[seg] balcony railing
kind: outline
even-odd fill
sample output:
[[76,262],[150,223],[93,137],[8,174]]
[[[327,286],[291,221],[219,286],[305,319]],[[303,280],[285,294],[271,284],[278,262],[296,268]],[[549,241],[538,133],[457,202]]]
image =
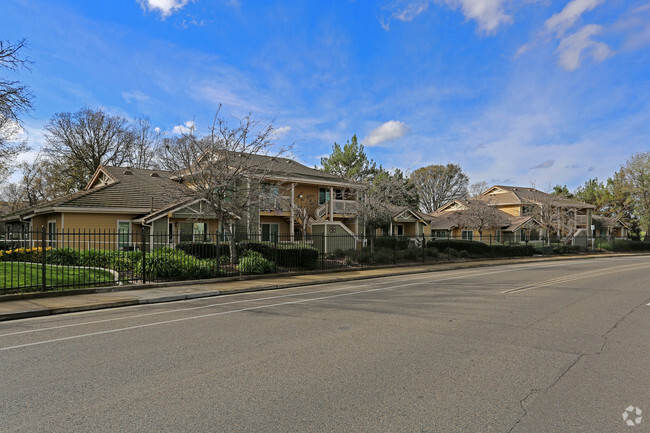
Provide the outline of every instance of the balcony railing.
[[[353,200],[336,200],[336,198],[333,202],[333,213],[340,215],[348,215],[352,216],[357,214],[357,201]],[[321,218],[326,215],[329,215],[330,211],[330,203],[329,201],[319,206],[316,213],[318,218]]]

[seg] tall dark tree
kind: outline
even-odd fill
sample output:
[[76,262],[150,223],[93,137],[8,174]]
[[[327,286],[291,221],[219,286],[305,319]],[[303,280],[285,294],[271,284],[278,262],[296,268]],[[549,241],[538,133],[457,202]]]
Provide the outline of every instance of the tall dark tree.
[[337,143],[333,145],[331,156],[321,158],[322,169],[326,172],[343,177],[352,182],[361,182],[371,180],[379,171],[375,162],[367,157],[363,144],[359,143],[356,135],[355,135],[342,146]]

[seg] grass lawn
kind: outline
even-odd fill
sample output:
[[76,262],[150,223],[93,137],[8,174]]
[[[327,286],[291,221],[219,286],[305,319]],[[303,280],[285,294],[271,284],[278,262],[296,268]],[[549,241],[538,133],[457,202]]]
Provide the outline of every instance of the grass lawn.
[[[108,271],[96,269],[86,269],[70,267],[64,267],[52,265],[46,265],[46,280],[48,289],[55,290],[65,289],[63,286],[76,286],[75,288],[92,286],[98,283],[109,283],[114,281],[113,275]],[[15,291],[36,291],[41,289],[42,279],[42,269],[41,264],[14,262],[0,262],[0,292]]]

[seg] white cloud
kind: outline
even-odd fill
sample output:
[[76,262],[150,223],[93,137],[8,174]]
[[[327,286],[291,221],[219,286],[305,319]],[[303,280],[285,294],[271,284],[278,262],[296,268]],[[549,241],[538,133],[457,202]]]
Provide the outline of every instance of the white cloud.
[[504,5],[510,0],[413,0],[408,2],[402,7],[398,8],[392,12],[388,19],[380,18],[380,23],[385,30],[389,30],[390,21],[394,19],[405,22],[411,21],[416,17],[428,9],[429,4],[434,2],[440,4],[445,5],[449,8],[455,10],[460,9],[466,20],[475,20],[478,24],[479,30],[485,33],[493,33],[500,25],[512,22],[512,17],[505,12]]
[[141,6],[144,10],[155,11],[160,13],[163,19],[169,16],[178,11],[188,4],[191,0],[138,0]]
[[367,146],[374,146],[383,142],[403,137],[410,132],[410,128],[402,122],[394,120],[391,120],[372,130],[365,139],[364,142]]
[[573,71],[579,68],[583,59],[587,56],[591,56],[596,62],[601,62],[614,54],[607,44],[593,40],[592,37],[601,32],[602,27],[597,25],[592,24],[585,26],[575,33],[562,39],[556,51],[559,57],[558,62],[565,70]]
[[150,97],[141,91],[140,90],[136,90],[132,92],[125,92],[127,91],[122,92],[122,96],[124,100],[128,103],[131,103],[132,101],[143,102],[150,99]]
[[636,50],[650,45],[650,3],[630,10],[611,27],[615,32],[625,34],[625,40],[621,48],[628,50]]
[[184,124],[175,126],[172,129],[172,134],[181,135],[190,133],[195,127],[195,122],[193,121],[186,121]]
[[480,30],[486,33],[493,33],[500,25],[507,24],[512,22],[512,17],[505,13],[504,7],[505,0],[444,0],[449,7],[455,8],[460,7],[464,16],[468,20],[475,20],[478,24]]
[[287,134],[291,131],[291,127],[289,126],[282,126],[284,127],[280,127],[273,130],[273,135],[277,138],[284,136]]
[[545,25],[547,30],[556,33],[559,37],[572,27],[582,15],[584,13],[593,10],[595,7],[604,2],[604,0],[572,0],[565,6],[561,12],[555,14],[546,20]]

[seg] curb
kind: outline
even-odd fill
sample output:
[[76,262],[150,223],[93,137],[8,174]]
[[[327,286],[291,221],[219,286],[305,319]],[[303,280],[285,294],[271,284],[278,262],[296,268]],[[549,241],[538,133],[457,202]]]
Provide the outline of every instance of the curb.
[[[374,275],[361,275],[345,277],[344,276],[314,281],[303,281],[294,283],[272,284],[228,290],[219,290],[193,293],[169,295],[154,298],[125,300],[68,307],[31,309],[6,313],[0,313],[0,321],[6,321],[86,311],[138,305],[162,303],[219,296],[308,286],[353,281],[409,275],[465,269],[500,266],[513,264],[545,262],[563,260],[580,260],[626,256],[643,256],[649,254],[611,254],[607,255],[574,256],[562,257],[540,257],[508,259],[490,262],[458,262],[443,269],[434,269],[435,264],[426,269],[397,271]],[[196,280],[173,284],[157,283],[131,287],[126,289],[109,290],[113,288],[87,289],[72,291],[51,292],[47,297],[48,292],[33,294],[24,294],[38,296],[8,295],[0,296],[0,301],[21,300],[51,297],[70,296],[81,294],[92,294],[162,287],[171,287],[185,285],[206,284],[224,282],[224,278],[218,281]],[[230,278],[225,281],[243,281],[259,279]],[[362,268],[362,270],[373,270],[391,268],[395,266],[385,267]],[[291,276],[306,274],[291,274]],[[356,269],[350,271],[360,271]]]

